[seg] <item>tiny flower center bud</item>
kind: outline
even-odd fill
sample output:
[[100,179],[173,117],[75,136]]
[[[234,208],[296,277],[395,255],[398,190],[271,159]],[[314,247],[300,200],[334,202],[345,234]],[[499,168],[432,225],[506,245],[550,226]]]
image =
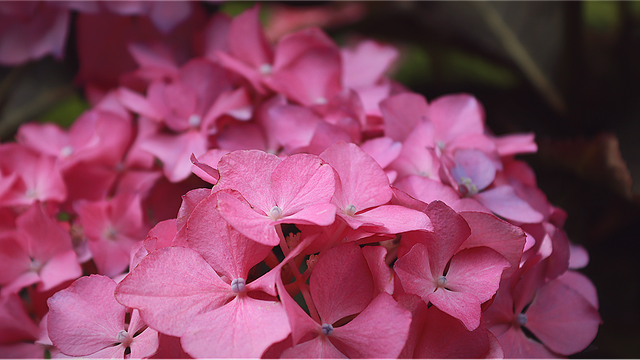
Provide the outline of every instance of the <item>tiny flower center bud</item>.
[[444,150],[446,145],[445,144],[445,143],[441,141],[437,141],[436,143],[437,147],[441,149],[442,150]]
[[321,325],[321,333],[326,336],[327,336],[331,335],[333,331],[333,326],[330,324],[325,324],[327,323]]
[[315,99],[315,103],[319,105],[323,105],[327,103],[327,99],[323,97],[319,97]]
[[357,211],[355,206],[350,204],[345,209],[345,213],[350,216],[351,216],[355,215],[356,211]]
[[259,70],[262,75],[269,75],[271,74],[273,69],[271,65],[267,63],[265,63],[260,66]]
[[246,284],[244,279],[240,278],[238,278],[231,281],[231,288],[234,293],[240,293],[244,292],[246,288]]
[[459,188],[460,194],[464,197],[468,197],[476,195],[478,193],[478,189],[471,179],[467,177],[462,177],[459,183]]
[[103,235],[103,237],[110,240],[115,240],[118,238],[118,234],[117,230],[112,226],[110,225],[104,230]]
[[73,153],[73,147],[69,145],[62,148],[59,153],[60,157],[65,158],[69,156]]
[[518,324],[518,325],[522,326],[526,325],[527,321],[527,315],[523,313],[519,313],[521,314],[518,314],[516,319]]
[[200,116],[196,114],[192,114],[188,119],[188,123],[190,127],[198,127],[201,123],[201,118]]
[[446,285],[447,281],[446,277],[444,276],[440,276],[437,281],[437,285],[440,287],[444,287]]
[[278,220],[282,215],[282,209],[280,208],[277,205],[271,208],[269,216],[274,220]]
[[125,347],[131,346],[130,345],[133,339],[132,338],[127,331],[123,330],[120,330],[116,336],[116,341],[120,343]]

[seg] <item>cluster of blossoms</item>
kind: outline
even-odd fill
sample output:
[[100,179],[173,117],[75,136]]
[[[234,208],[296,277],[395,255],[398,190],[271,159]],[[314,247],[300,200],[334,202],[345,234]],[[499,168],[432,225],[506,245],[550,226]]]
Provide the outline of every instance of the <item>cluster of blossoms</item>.
[[[409,358],[560,357],[584,350],[595,337],[600,323],[595,287],[577,270],[589,262],[584,248],[571,244],[562,229],[567,214],[550,204],[537,186],[533,170],[513,156],[537,151],[532,133],[495,137],[485,128],[483,107],[469,94],[448,95],[429,101],[385,77],[398,54],[393,47],[366,40],[342,49],[317,27],[291,33],[271,44],[266,38],[254,6],[233,19],[217,13],[201,28],[199,50],[184,61],[164,43],[130,43],[128,49],[138,68],[118,75],[117,86],[105,89],[92,82],[86,88],[94,104],[66,130],[52,124],[32,123],[19,127],[15,143],[0,144],[0,355],[8,357],[62,357],[139,358],[238,357]],[[176,16],[195,16],[191,7],[187,14],[155,11],[159,23],[171,30]],[[126,2],[114,7],[126,13]]]

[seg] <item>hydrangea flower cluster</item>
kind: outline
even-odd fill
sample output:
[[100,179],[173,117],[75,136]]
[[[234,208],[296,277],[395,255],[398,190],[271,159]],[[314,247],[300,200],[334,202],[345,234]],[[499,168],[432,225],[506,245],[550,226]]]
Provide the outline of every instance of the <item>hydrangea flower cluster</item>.
[[[537,186],[533,170],[514,155],[536,152],[533,134],[495,136],[485,127],[483,107],[469,94],[446,95],[429,101],[385,76],[399,54],[393,47],[368,40],[343,49],[317,27],[291,33],[270,44],[258,19],[258,6],[232,19],[216,13],[202,29],[200,54],[181,62],[163,42],[130,44],[128,48],[138,68],[118,75],[117,86],[103,91],[94,83],[86,86],[94,104],[66,130],[52,124],[32,123],[19,127],[15,143],[0,144],[0,355],[13,357],[187,358],[192,357],[335,358],[414,358],[557,357],[579,353],[595,338],[600,321],[596,291],[591,282],[576,270],[589,263],[585,249],[570,242],[562,229],[566,213],[550,204]],[[146,9],[165,33],[175,26],[176,18],[196,15],[162,12],[157,4]]]

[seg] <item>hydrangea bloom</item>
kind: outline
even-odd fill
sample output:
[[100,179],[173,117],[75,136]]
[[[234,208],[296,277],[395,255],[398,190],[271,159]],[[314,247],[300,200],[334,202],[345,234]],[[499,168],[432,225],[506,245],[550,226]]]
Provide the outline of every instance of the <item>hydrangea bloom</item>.
[[[17,132],[17,143],[0,143],[0,336],[0,355],[142,358],[159,357],[336,357],[375,358],[552,357],[577,353],[594,339],[600,323],[596,290],[587,278],[571,270],[588,264],[586,251],[571,244],[562,229],[566,213],[552,206],[537,186],[533,170],[513,156],[537,151],[532,134],[493,136],[484,124],[484,107],[470,94],[445,95],[431,100],[405,89],[385,75],[399,54],[392,46],[366,40],[342,49],[319,28],[302,29],[269,41],[259,21],[259,5],[233,18],[218,13],[207,19],[200,3],[121,2],[0,5],[0,19],[17,12],[24,13],[24,22],[9,21],[0,25],[0,62],[13,63],[61,52],[69,13],[76,10],[81,82],[92,106],[66,130],[51,124],[24,123]],[[32,37],[8,57],[6,45],[18,40],[8,29],[25,28]],[[97,28],[109,28],[117,35],[102,43],[95,33]],[[45,17],[40,11],[45,6],[58,9]]]

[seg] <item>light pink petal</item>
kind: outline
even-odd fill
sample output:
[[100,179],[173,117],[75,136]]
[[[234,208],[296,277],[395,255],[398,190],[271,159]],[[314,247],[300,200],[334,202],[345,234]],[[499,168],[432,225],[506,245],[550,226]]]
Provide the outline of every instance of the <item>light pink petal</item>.
[[529,338],[518,328],[511,328],[510,330],[497,337],[503,348],[505,358],[530,358],[534,359],[561,358],[559,355],[554,353],[542,344],[534,340]]
[[64,252],[60,252],[54,256],[44,265],[40,271],[40,277],[42,284],[38,289],[42,291],[47,291],[68,280],[76,279],[82,275],[82,270],[78,261],[74,250],[71,249]]
[[239,120],[245,121],[250,119],[253,110],[249,94],[245,88],[238,88],[238,89],[223,91],[217,98],[202,120],[202,127],[205,129],[215,131],[216,120],[223,115],[228,114]]
[[192,153],[198,156],[206,152],[207,148],[207,136],[195,130],[191,130],[178,135],[159,134],[148,137],[145,141],[140,144],[140,147],[157,157],[163,164],[163,170],[166,177],[173,182],[178,182],[183,180],[191,175],[191,165],[190,157]]
[[31,257],[42,264],[59,253],[72,249],[72,245],[70,235],[56,220],[46,214],[42,203],[33,203],[28,210],[16,219],[16,227],[26,237]]
[[483,134],[484,130],[484,110],[481,105],[473,96],[466,94],[455,94],[442,96],[433,100],[430,105],[428,117],[434,124],[436,128],[436,140],[444,142],[445,144],[459,137],[470,133],[475,134]]
[[411,319],[411,312],[402,308],[388,293],[379,293],[371,302],[358,316],[344,326],[335,328],[331,337],[340,341],[343,345],[337,347],[350,358],[396,358],[400,353],[408,336]]
[[151,328],[146,328],[143,332],[133,338],[133,341],[130,346],[131,353],[130,357],[133,359],[137,359],[148,358],[155,354],[158,349],[159,345],[159,333]]
[[393,46],[383,45],[369,40],[360,42],[354,49],[343,49],[341,52],[343,63],[343,86],[353,88],[374,85],[385,73],[398,56],[398,52]]
[[431,272],[431,267],[429,257],[427,253],[427,248],[422,244],[418,243],[413,246],[410,251],[396,261],[394,268],[395,272],[400,280],[402,287],[406,293],[414,294],[420,296],[426,302],[428,302],[428,296],[436,290],[436,282],[437,280]]
[[271,175],[278,164],[282,162],[277,156],[256,150],[240,150],[222,156],[218,164],[218,170],[220,173],[220,179],[212,191],[220,189],[233,189],[239,191],[251,206],[255,207],[268,214],[272,207],[275,205],[270,185],[271,181]]
[[356,145],[352,143],[343,143],[341,142],[334,145],[321,154],[320,157],[331,165],[338,174],[341,182],[341,187],[337,188],[334,196],[337,206],[346,211],[351,206],[355,207],[355,212],[361,211],[377,205],[381,205],[388,202],[392,196],[392,192],[386,175],[380,166],[375,160]]
[[328,250],[322,254],[316,265],[309,281],[311,295],[321,319],[325,323],[332,324],[344,317],[358,313],[364,309],[372,299],[373,295],[374,285],[370,270],[360,248],[353,243],[347,243]]
[[219,173],[217,170],[217,166],[219,161],[221,157],[229,153],[230,152],[226,150],[216,149],[212,149],[197,158],[192,154],[191,160],[194,165],[192,168],[192,172],[202,179],[214,185],[216,184],[219,178]]
[[535,135],[531,132],[526,134],[513,134],[497,137],[493,139],[496,146],[497,151],[500,156],[507,156],[519,154],[532,153],[537,152],[538,148],[535,142]]
[[380,109],[383,115],[385,126],[385,135],[396,141],[404,141],[419,123],[426,120],[429,107],[426,100],[422,95],[411,93],[404,93],[387,98],[380,103]]
[[128,46],[128,51],[141,68],[152,68],[157,69],[166,74],[174,74],[178,72],[178,67],[170,52],[165,47],[156,47],[143,43],[130,43]]
[[565,355],[577,353],[587,347],[596,336],[601,320],[597,310],[581,295],[558,280],[554,280],[539,289],[533,302],[526,312],[527,319],[526,327],[552,351]]
[[314,135],[318,123],[323,120],[309,108],[295,105],[280,105],[269,108],[269,129],[274,139],[284,146],[286,152],[290,153],[295,150],[309,145]]
[[469,293],[453,291],[450,291],[443,288],[440,288],[429,295],[428,300],[439,309],[448,314],[460,320],[469,331],[477,329],[480,324],[481,316],[481,301],[475,296]]
[[153,119],[157,120],[161,119],[163,115],[142,95],[127,88],[122,87],[117,90],[118,100],[127,108],[133,112],[147,117]]
[[317,156],[309,154],[296,154],[287,158],[277,165],[271,174],[271,184],[275,205],[279,206],[283,212],[283,216],[291,215],[313,205],[328,204],[335,191],[335,181],[333,171],[331,167],[325,163]]
[[263,245],[248,238],[243,235],[226,222],[216,209],[218,198],[217,194],[212,194],[197,205],[189,218],[187,225],[187,241],[190,247],[195,250],[217,271],[227,276],[231,279],[242,278],[246,280],[250,269],[263,260],[271,250],[271,246]]
[[590,260],[588,252],[583,246],[577,244],[569,243],[570,256],[569,263],[569,268],[574,269],[579,269],[583,268],[587,266]]
[[451,171],[454,178],[458,183],[460,185],[464,184],[465,178],[470,179],[475,186],[477,191],[481,191],[492,183],[496,174],[496,168],[490,158],[482,151],[474,149],[459,149],[454,152],[454,158],[456,165]]
[[380,137],[372,139],[366,141],[360,145],[360,148],[375,160],[383,169],[396,159],[396,157],[400,154],[402,148],[402,144],[388,137]]
[[31,259],[27,249],[28,245],[23,237],[19,236],[16,232],[0,232],[0,285],[5,286],[27,271],[31,270]]
[[247,296],[242,296],[219,308],[198,316],[192,321],[181,339],[182,346],[187,353],[194,357],[217,358],[253,358],[260,357],[265,350],[274,343],[283,340],[291,333],[285,312],[280,302],[257,300]]
[[115,301],[114,294],[116,283],[107,277],[98,275],[92,275],[88,277],[81,277],[68,288],[53,295],[48,301],[49,308],[48,323],[48,333],[53,344],[65,354],[75,356],[89,355],[112,345],[116,342],[119,330],[124,330],[125,308]]
[[451,207],[455,203],[459,200],[459,194],[450,187],[439,182],[425,177],[414,175],[410,175],[394,183],[394,186],[422,202],[429,203],[435,200],[440,200]]
[[[369,224],[374,224],[375,232],[390,234],[394,234],[417,230],[433,230],[433,227],[428,216],[422,212],[397,205],[383,205],[353,216],[352,220],[361,221],[367,228]],[[343,216],[341,217],[349,222],[349,216]]]
[[320,329],[320,324],[311,319],[311,318],[290,295],[287,291],[282,281],[282,277],[278,276],[276,279],[276,285],[279,296],[284,309],[287,315],[287,317],[291,330],[292,341],[294,345],[299,344],[301,339],[310,333],[318,332]]
[[524,223],[537,223],[543,221],[543,215],[534,209],[517,195],[513,187],[504,185],[481,192],[473,197],[497,215],[508,219]]
[[23,341],[32,341],[38,338],[39,331],[38,327],[26,312],[22,301],[17,293],[16,294],[4,295],[0,298],[0,337],[3,343],[11,343]]
[[146,256],[134,270],[123,280],[118,285],[115,292],[117,301],[128,307],[138,309],[142,317],[148,325],[157,330],[172,336],[182,336],[186,328],[197,315],[223,305],[225,301],[233,296],[230,285],[222,281],[212,268],[198,253],[191,249],[178,247],[167,247],[158,250]]
[[273,55],[271,48],[266,39],[259,20],[260,6],[255,6],[248,9],[233,19],[230,26],[228,35],[229,39],[229,49],[232,55],[254,68],[258,68],[263,64],[271,64]]
[[315,204],[307,207],[291,215],[283,217],[276,222],[278,224],[287,223],[300,224],[326,226],[333,224],[335,220],[336,210],[336,206],[332,204]]
[[502,272],[509,265],[506,259],[495,251],[491,249],[483,247],[474,247],[474,248],[463,250],[457,253],[451,260],[449,270],[446,275],[447,280],[445,286],[448,290],[470,293],[477,297],[480,302],[484,302],[492,298],[498,289]]

